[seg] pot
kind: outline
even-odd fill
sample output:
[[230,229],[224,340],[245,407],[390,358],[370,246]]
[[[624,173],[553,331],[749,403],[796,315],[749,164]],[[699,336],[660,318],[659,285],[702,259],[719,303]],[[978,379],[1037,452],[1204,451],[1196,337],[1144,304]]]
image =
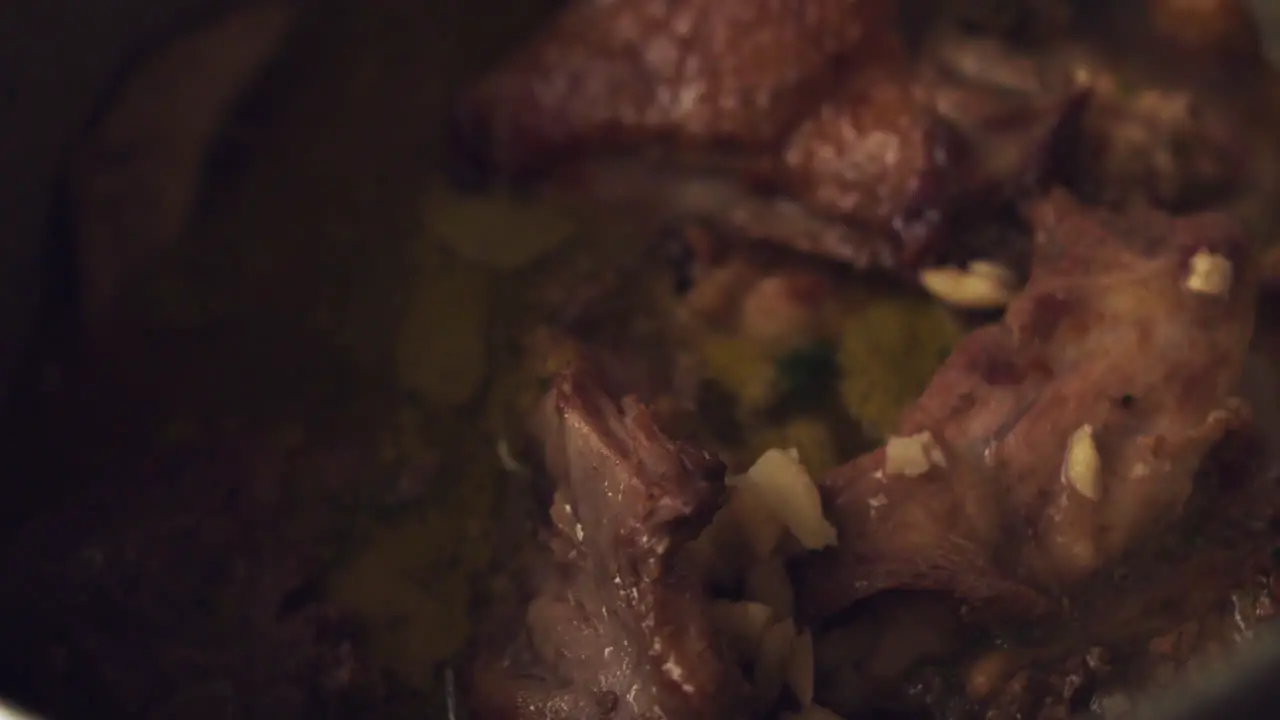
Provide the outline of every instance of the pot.
[[[553,10],[556,1],[412,2],[408,0],[106,0],[96,3],[45,2],[0,4],[6,74],[0,121],[0,215],[8,225],[0,240],[0,442],[6,461],[0,531],[0,568],[7,578],[0,601],[0,693],[25,706],[0,704],[1,718],[434,717],[459,717],[448,658],[466,636],[467,610],[481,595],[465,586],[492,560],[493,548],[472,548],[466,516],[491,512],[507,457],[468,432],[488,421],[479,399],[485,365],[499,362],[467,314],[487,310],[467,289],[506,275],[474,277],[418,246],[424,220],[404,195],[421,192],[422,174],[443,175],[445,121],[454,95]],[[1232,672],[1188,696],[1153,698],[1143,718],[1252,717],[1253,708],[1280,709],[1280,691],[1262,678],[1280,673],[1280,641],[1263,632]],[[164,98],[145,133],[111,130],[122,97]],[[170,56],[204,74],[157,74],[150,85],[134,86],[139,70],[171,50],[174,36],[211,42]],[[191,86],[227,87],[194,118],[167,120]],[[1280,5],[1252,0],[1272,47],[1280,47]],[[416,350],[448,337],[456,351],[426,372]],[[185,243],[201,250],[173,273],[150,272]],[[230,69],[200,53],[214,46],[240,53]],[[87,204],[107,220],[95,231],[70,210]],[[446,409],[429,413],[405,395],[405,386]],[[129,155],[136,142],[158,138],[152,159]],[[134,171],[164,181],[139,196]],[[359,660],[370,647],[395,673]],[[86,242],[116,232],[141,244]],[[405,328],[426,325],[436,334],[407,340]],[[373,629],[353,626],[351,615],[378,617]],[[440,568],[438,577],[403,577],[420,567]],[[435,437],[466,463],[423,444]],[[260,13],[235,28],[223,21]]]

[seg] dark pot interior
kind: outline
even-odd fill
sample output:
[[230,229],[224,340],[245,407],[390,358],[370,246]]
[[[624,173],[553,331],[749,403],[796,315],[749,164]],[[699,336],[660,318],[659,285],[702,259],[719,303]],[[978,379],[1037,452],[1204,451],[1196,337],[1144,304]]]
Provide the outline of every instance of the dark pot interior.
[[[3,402],[0,547],[0,693],[53,718],[446,717],[442,664],[464,642],[471,612],[484,595],[471,587],[501,548],[490,526],[502,503],[486,377],[469,378],[476,343],[482,363],[501,364],[505,324],[518,324],[520,293],[501,286],[513,274],[454,265],[421,270],[422,196],[450,173],[446,122],[456,95],[554,10],[554,0],[300,0],[297,21],[217,135],[174,269],[128,276],[118,306],[106,320],[87,312],[71,163],[127,78],[164,40],[234,5],[225,0],[108,0],[90,4],[47,1],[0,6],[4,53],[0,122],[0,214],[7,222],[0,247],[0,398]],[[438,367],[465,379],[443,382],[419,375],[406,379],[402,328],[422,303],[436,303],[461,317],[481,305],[504,319],[480,330],[442,329],[422,344],[456,337],[457,349]],[[1272,297],[1262,307],[1257,344],[1274,360],[1280,339]],[[423,300],[419,287],[445,287]]]

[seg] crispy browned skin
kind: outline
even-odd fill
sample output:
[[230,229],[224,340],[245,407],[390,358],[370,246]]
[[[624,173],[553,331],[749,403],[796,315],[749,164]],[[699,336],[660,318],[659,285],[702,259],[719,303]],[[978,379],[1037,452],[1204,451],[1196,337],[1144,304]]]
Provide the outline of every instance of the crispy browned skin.
[[[1048,150],[1079,117],[1082,95],[1064,84],[1047,83],[1014,52],[989,52],[979,61],[949,65],[939,57],[912,58],[899,35],[897,2],[893,0],[816,0],[800,8],[772,0],[618,0],[578,0],[547,31],[464,100],[456,144],[480,166],[502,175],[540,175],[570,167],[578,191],[599,198],[640,200],[661,214],[708,219],[741,235],[772,241],[861,267],[915,267],[942,244],[944,228],[964,210],[987,209],[1048,170]],[[589,169],[606,154],[654,150],[641,165]]]
[[[971,601],[997,601],[1022,611],[1042,610],[1045,598],[1090,575],[1146,535],[1177,518],[1192,488],[1192,478],[1205,453],[1244,413],[1235,393],[1252,330],[1257,279],[1248,242],[1232,221],[1214,213],[1175,219],[1153,211],[1119,216],[1084,209],[1061,191],[1036,204],[1031,214],[1038,231],[1032,275],[1025,291],[1011,304],[1003,322],[976,330],[958,347],[901,422],[898,437],[927,435],[936,444],[927,463],[886,464],[888,445],[853,461],[823,479],[826,502],[841,535],[838,548],[808,569],[805,590],[814,612],[825,616],[877,591],[895,587],[946,590]],[[1225,296],[1193,292],[1184,285],[1192,257],[1202,251],[1229,259],[1235,272]],[[1068,481],[1067,442],[1081,433],[1091,433],[1101,463],[1092,499]]]
[[702,577],[677,563],[677,552],[707,521],[719,504],[724,466],[709,455],[668,439],[659,431],[649,410],[628,396],[619,403],[608,396],[599,380],[578,369],[560,376],[544,400],[537,419],[537,433],[543,443],[548,470],[558,483],[551,509],[550,568],[514,629],[515,640],[480,654],[470,678],[469,707],[478,720],[502,718],[540,719],[733,717],[746,687],[734,666],[724,662],[709,627],[707,598]]

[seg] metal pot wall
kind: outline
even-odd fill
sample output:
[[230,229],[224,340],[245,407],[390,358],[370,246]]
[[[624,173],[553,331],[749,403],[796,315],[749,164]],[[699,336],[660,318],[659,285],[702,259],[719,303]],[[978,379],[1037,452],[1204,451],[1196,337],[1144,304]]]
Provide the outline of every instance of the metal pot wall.
[[53,191],[69,142],[84,130],[102,93],[108,88],[127,56],[146,40],[190,14],[229,4],[223,0],[111,0],[89,4],[71,2],[7,3],[0,7],[0,43],[3,47],[3,83],[0,110],[0,212],[5,224],[0,245],[0,362],[0,401],[7,395],[14,370],[30,338],[46,272],[42,269],[48,256]]

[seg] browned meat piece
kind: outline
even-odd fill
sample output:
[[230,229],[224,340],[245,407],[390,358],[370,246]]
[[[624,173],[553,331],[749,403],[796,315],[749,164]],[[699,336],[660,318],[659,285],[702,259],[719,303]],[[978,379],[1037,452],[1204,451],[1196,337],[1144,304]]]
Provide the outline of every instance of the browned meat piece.
[[[847,0],[811,3],[802,12],[761,0],[714,4],[699,0],[660,3],[580,1],[532,46],[470,96],[460,115],[460,145],[476,165],[509,174],[557,172],[558,187],[606,201],[638,203],[664,217],[698,217],[750,238],[767,240],[862,267],[914,267],[939,245],[941,232],[966,209],[987,210],[1005,200],[1023,181],[1041,178],[1058,139],[1070,138],[1086,96],[1066,83],[1046,81],[1026,58],[990,48],[982,62],[945,67],[934,58],[913,60],[898,34],[898,4],[889,0]],[[642,155],[640,166],[602,162],[601,151]],[[594,151],[590,163],[575,162]]]
[[1045,176],[1059,143],[1072,139],[1088,94],[1043,80],[1032,62],[992,43],[971,40],[950,42],[947,51],[916,69],[904,64],[865,64],[800,125],[783,150],[782,182],[815,213],[842,218],[890,240],[896,264],[914,268],[940,242],[938,235],[964,212],[976,214],[974,206],[991,211],[1024,183],[1034,183]]
[[813,612],[825,616],[877,591],[895,587],[948,590],[970,601],[990,600],[1028,611],[1043,609],[1045,597],[1085,578],[1145,536],[1179,517],[1202,457],[1244,414],[1242,402],[1234,398],[1252,330],[1257,279],[1250,246],[1236,224],[1215,213],[1176,219],[1153,211],[1121,216],[1085,210],[1060,190],[1034,206],[1031,217],[1038,230],[1032,276],[1001,322],[976,330],[955,350],[885,446],[833,472],[823,482],[829,512],[840,530],[840,546],[808,569],[805,591]]
[[541,36],[486,82],[465,102],[463,123],[484,144],[487,159],[505,170],[523,170],[548,161],[559,162],[558,153],[653,136],[699,141],[726,141],[757,146],[775,143],[808,107],[807,97],[824,84],[838,60],[880,33],[896,7],[896,0],[814,0],[800,7],[784,0],[575,0]]
[[522,618],[518,639],[497,644],[497,652],[480,652],[469,681],[469,703],[475,718],[559,718],[740,717],[734,711],[745,694],[745,684],[734,665],[724,662],[709,627],[707,597],[700,574],[678,562],[678,552],[708,521],[720,502],[724,466],[710,456],[665,438],[647,409],[629,397],[615,403],[596,380],[580,370],[560,375],[542,404],[536,425],[544,446],[547,467],[558,483],[552,506],[552,566]]
[[943,246],[943,230],[992,213],[1021,190],[1044,180],[1055,166],[1051,163],[1074,137],[1090,94],[1082,90],[1046,91],[982,86],[988,79],[936,78],[933,70],[898,77],[914,86],[883,81],[883,74],[869,70],[854,79],[798,128],[771,169],[758,167],[739,177],[723,171],[693,171],[646,161],[593,161],[561,176],[570,192],[618,207],[643,206],[649,218],[697,218],[733,236],[767,241],[862,268],[873,267],[911,269],[932,259]]
[[1042,51],[1044,63],[1063,67],[1077,82],[1092,88],[1094,98],[1084,123],[1080,151],[1071,156],[1072,188],[1086,201],[1121,207],[1149,204],[1178,213],[1220,207],[1225,203],[1252,205],[1273,186],[1274,163],[1268,118],[1275,115],[1266,100],[1273,71],[1259,52],[1259,33],[1248,9],[1238,0],[1147,0],[1137,3],[1104,3],[1090,12],[1101,13],[1089,21],[1091,29]]

